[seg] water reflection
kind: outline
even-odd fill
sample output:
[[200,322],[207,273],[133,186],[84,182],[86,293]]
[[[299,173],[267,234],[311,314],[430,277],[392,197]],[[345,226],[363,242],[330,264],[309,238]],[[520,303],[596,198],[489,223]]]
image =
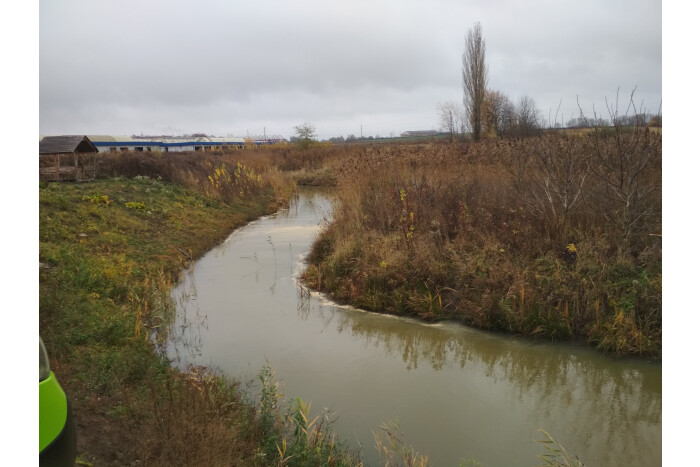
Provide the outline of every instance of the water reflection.
[[178,362],[214,365],[235,376],[269,362],[283,378],[287,393],[313,400],[316,407],[331,407],[341,416],[336,427],[340,435],[362,443],[369,462],[373,462],[371,431],[387,421],[399,418],[410,443],[430,455],[433,465],[457,465],[459,458],[473,456],[488,465],[533,465],[542,449],[532,441],[541,427],[553,434],[572,452],[580,454],[588,465],[658,465],[661,461],[661,365],[634,360],[613,360],[584,348],[538,343],[484,333],[450,323],[428,325],[406,319],[363,312],[332,304],[297,284],[297,276],[314,235],[329,216],[331,202],[315,194],[301,197],[290,210],[256,222],[236,232],[221,246],[200,260],[173,291],[179,312],[168,354]]
[[[365,346],[380,348],[387,359],[401,358],[409,372],[427,364],[435,371],[460,369],[473,376],[487,378],[502,388],[509,388],[508,399],[529,406],[528,418],[542,420],[547,429],[565,431],[589,452],[594,444],[600,444],[602,465],[615,465],[620,452],[626,452],[626,463],[632,461],[636,465],[653,465],[660,460],[661,392],[660,365],[633,360],[615,360],[586,349],[565,345],[543,344],[487,334],[464,328],[457,324],[427,325],[409,320],[374,316],[370,313],[360,312],[328,313],[332,306],[319,306],[318,316],[328,327],[334,319],[338,334],[349,333]],[[304,302],[302,315],[307,319],[312,307],[309,299]],[[650,463],[649,446],[659,447]]]

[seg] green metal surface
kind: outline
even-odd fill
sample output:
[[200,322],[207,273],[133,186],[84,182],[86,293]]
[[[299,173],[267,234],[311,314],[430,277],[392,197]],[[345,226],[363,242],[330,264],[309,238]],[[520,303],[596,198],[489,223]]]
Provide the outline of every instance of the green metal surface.
[[41,452],[54,441],[64,428],[67,418],[67,400],[65,394],[53,372],[51,372],[49,377],[39,383],[39,452]]

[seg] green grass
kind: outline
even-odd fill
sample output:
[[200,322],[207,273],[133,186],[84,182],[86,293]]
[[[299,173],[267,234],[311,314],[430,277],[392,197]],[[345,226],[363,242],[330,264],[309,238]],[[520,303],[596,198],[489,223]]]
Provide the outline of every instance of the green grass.
[[[168,293],[180,270],[229,234],[234,228],[267,212],[274,206],[272,190],[246,198],[236,198],[227,203],[168,182],[142,177],[110,179],[83,183],[42,183],[39,194],[40,332],[51,354],[53,367],[72,400],[78,426],[89,427],[78,434],[81,457],[107,463],[115,452],[120,452],[121,462],[151,459],[157,465],[164,458],[165,446],[171,443],[158,428],[160,407],[166,404],[171,418],[189,406],[201,404],[186,377],[171,369],[168,361],[156,352],[148,335],[164,326],[173,312]],[[254,456],[257,432],[254,428],[238,437],[214,438],[219,444],[204,443],[200,448],[188,446],[186,440],[172,450],[173,456],[187,452],[190,459],[211,460],[204,453],[219,450],[233,459]],[[232,397],[215,409],[216,416],[203,413],[191,421],[223,431],[222,423],[237,426],[255,424],[255,418],[241,401]],[[117,437],[90,436],[90,426],[95,424],[120,432]],[[235,409],[223,410],[225,404],[232,404]],[[222,450],[220,444],[234,446]]]
[[[220,178],[218,191],[199,192],[162,180],[143,177],[107,179],[84,183],[42,183],[39,190],[40,244],[40,332],[49,349],[53,367],[72,402],[78,429],[78,450],[81,462],[88,464],[209,465],[359,465],[362,461],[332,434],[328,419],[310,420],[310,406],[299,399],[293,405],[285,406],[270,368],[261,370],[259,396],[240,389],[240,383],[206,368],[173,369],[154,344],[167,337],[162,332],[172,320],[174,310],[169,293],[180,271],[242,224],[267,213],[277,205],[281,195],[256,174],[236,165],[240,177],[248,180],[242,185],[236,183],[234,171],[226,187]],[[225,178],[228,170],[217,164],[219,176]]]

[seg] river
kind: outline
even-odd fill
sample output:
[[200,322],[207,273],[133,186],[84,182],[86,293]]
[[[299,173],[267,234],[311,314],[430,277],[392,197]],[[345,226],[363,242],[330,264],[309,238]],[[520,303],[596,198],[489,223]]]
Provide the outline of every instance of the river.
[[287,398],[299,397],[312,404],[312,413],[327,408],[338,416],[333,426],[339,437],[362,449],[366,465],[379,465],[372,433],[384,423],[397,422],[406,442],[428,457],[434,466],[458,466],[461,458],[478,460],[485,466],[531,466],[543,463],[537,456],[546,449],[534,440],[545,438],[537,430],[544,429],[589,466],[661,466],[661,364],[635,359],[614,359],[587,348],[566,344],[544,343],[478,331],[453,323],[430,325],[409,319],[371,313],[333,304],[320,295],[303,293],[297,283],[304,257],[322,225],[330,219],[332,208],[329,198],[318,192],[303,192],[289,209],[256,221],[232,233],[228,239],[196,262],[183,276],[172,292],[178,313],[168,354],[178,364],[210,365],[241,381],[252,380],[266,363],[274,369]]

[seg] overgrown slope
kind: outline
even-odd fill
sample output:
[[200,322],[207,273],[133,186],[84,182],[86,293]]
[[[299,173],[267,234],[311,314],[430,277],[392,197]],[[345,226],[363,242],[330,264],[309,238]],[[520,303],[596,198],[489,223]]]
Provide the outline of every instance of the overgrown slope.
[[593,132],[583,135],[549,135],[530,139],[488,141],[476,144],[368,148],[363,154],[348,158],[338,168],[340,206],[331,225],[314,244],[305,278],[308,284],[339,299],[368,310],[418,316],[427,320],[455,319],[475,327],[556,340],[572,339],[587,342],[609,352],[661,357],[661,136],[641,128],[623,131]]

